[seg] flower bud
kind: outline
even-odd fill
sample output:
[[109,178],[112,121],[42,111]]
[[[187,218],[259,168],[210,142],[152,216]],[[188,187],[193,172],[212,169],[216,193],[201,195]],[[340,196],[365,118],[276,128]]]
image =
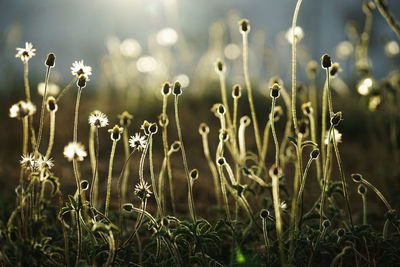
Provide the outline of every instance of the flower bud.
[[325,220],[324,220],[322,224],[324,228],[327,228],[331,226],[331,222],[327,219]]
[[262,219],[266,219],[268,218],[270,214],[268,210],[266,209],[262,209],[260,212],[260,216]]
[[176,81],[174,84],[173,90],[173,94],[177,96],[181,95],[182,93],[182,87],[179,81]]
[[79,76],[79,78],[77,82],[78,87],[82,88],[81,89],[85,87],[88,80],[87,77],[84,76],[84,75],[80,75],[82,76]]
[[351,174],[351,178],[352,178],[354,182],[359,183],[362,181],[362,175],[357,173],[353,174]]
[[241,90],[242,90],[240,85],[239,84],[235,84],[232,88],[232,97],[235,98],[240,98],[242,93],[241,94]]
[[194,169],[190,171],[189,175],[192,180],[194,180],[198,179],[199,175],[199,173],[197,169]]
[[227,163],[226,162],[226,161],[224,157],[219,157],[217,160],[217,164],[218,166],[222,166]]
[[199,131],[200,135],[207,134],[208,134],[210,130],[208,125],[207,124],[203,122],[204,123],[201,123],[199,127]]
[[48,111],[51,112],[56,112],[58,110],[58,106],[55,98],[51,96],[50,95],[47,99],[47,104],[46,106]]
[[365,195],[367,193],[367,189],[364,184],[359,184],[358,189],[357,187],[357,192],[361,195]]
[[278,98],[280,95],[280,91],[281,89],[278,83],[274,83],[272,87],[270,89],[270,94],[271,98]]
[[166,96],[170,94],[171,92],[171,87],[169,83],[167,82],[165,82],[162,87],[161,92],[162,95]]
[[310,153],[310,157],[313,159],[317,159],[320,153],[320,150],[317,148],[316,148]]
[[55,63],[55,59],[56,59],[55,55],[52,53],[50,53],[50,55],[49,53],[45,62],[45,66],[46,65],[49,67],[54,67]]
[[151,123],[148,128],[148,132],[152,134],[153,134],[157,133],[158,129],[158,127],[156,123]]
[[329,55],[325,54],[321,57],[321,62],[322,68],[330,68],[332,65],[331,57]]
[[220,104],[217,109],[218,114],[220,115],[224,115],[226,111],[226,110],[223,104]]
[[247,19],[243,19],[239,21],[239,29],[242,34],[247,34],[250,30],[250,25],[248,20]]
[[309,115],[313,114],[313,109],[311,103],[312,102],[309,102],[302,104],[301,108],[305,116],[306,114],[306,116]]
[[216,63],[215,64],[215,69],[217,73],[221,73],[224,72],[226,68],[225,69],[225,65],[224,63],[221,59],[217,59]]

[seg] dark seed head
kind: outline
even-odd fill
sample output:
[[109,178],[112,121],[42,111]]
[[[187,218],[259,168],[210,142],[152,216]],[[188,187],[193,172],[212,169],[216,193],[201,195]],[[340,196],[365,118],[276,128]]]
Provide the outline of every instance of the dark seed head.
[[262,209],[260,212],[260,217],[263,219],[267,219],[270,214],[268,210],[266,209]]
[[330,73],[331,77],[334,77],[337,73],[341,72],[341,69],[339,64],[335,62],[336,63],[333,63],[331,68],[330,69]]
[[340,228],[336,231],[338,232],[336,233],[338,237],[340,237],[344,236],[346,231],[345,230],[344,228]]
[[220,166],[224,165],[226,162],[225,158],[223,157],[221,157],[217,159],[217,164]]
[[207,134],[208,134],[210,130],[207,124],[203,122],[204,123],[201,123],[199,127],[199,131],[200,135]]
[[239,21],[239,29],[242,34],[248,33],[250,30],[250,25],[248,20],[247,19],[243,19]]
[[323,227],[326,228],[330,227],[331,226],[331,222],[327,219],[323,221]]
[[81,184],[81,190],[85,191],[85,190],[89,189],[89,182],[86,180],[82,180],[80,186]]
[[47,98],[47,110],[50,112],[55,111],[53,112],[57,111],[58,107],[57,102],[56,104],[56,99],[53,97],[51,96]]
[[221,104],[219,105],[217,110],[220,115],[224,115],[226,111],[224,105]]
[[305,115],[311,115],[313,113],[313,109],[311,105],[311,102],[307,102],[307,103],[302,104],[301,109],[302,107],[302,110]]
[[235,98],[240,98],[241,96],[241,88],[239,84],[235,84],[232,89],[232,97]]
[[77,84],[80,88],[84,88],[85,87],[87,82],[87,78],[85,76],[81,75],[78,80],[77,83]]
[[354,182],[359,183],[362,181],[362,175],[358,173],[354,173],[356,174],[351,174],[351,178],[352,178]]
[[54,67],[55,63],[55,59],[56,59],[55,55],[52,53],[50,53],[50,55],[49,53],[45,62],[45,66],[46,65],[49,67]]
[[364,195],[367,193],[367,189],[363,184],[359,184],[358,188],[357,190],[359,194]]
[[270,94],[271,98],[278,98],[280,95],[280,89],[281,89],[278,83],[274,83],[272,87],[270,89]]
[[225,70],[225,66],[224,62],[220,59],[217,59],[217,60],[215,64],[216,71],[217,73],[220,72],[224,72]]
[[313,159],[317,159],[320,153],[320,150],[317,148],[315,149],[310,153],[310,157]]
[[191,179],[196,180],[198,178],[199,174],[198,170],[196,169],[194,169],[190,171],[189,175]]
[[166,96],[170,94],[171,92],[171,87],[169,83],[167,82],[165,82],[162,87],[161,91],[162,95]]
[[332,65],[331,57],[329,55],[325,54],[321,57],[321,62],[322,68],[330,68]]
[[176,81],[174,84],[173,90],[173,94],[177,96],[178,96],[182,94],[182,89],[181,85],[179,81]]

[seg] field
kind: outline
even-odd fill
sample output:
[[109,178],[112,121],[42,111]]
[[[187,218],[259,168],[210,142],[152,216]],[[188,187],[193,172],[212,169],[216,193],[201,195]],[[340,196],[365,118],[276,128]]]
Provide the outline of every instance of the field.
[[[3,63],[2,84],[10,89],[1,90],[0,173],[0,266],[382,266],[400,266],[400,68],[400,40],[399,5],[380,0],[359,2],[360,17],[345,24],[346,39],[338,41],[336,46],[315,58],[305,30],[298,23],[305,0],[292,1],[288,28],[277,36],[276,47],[266,42],[265,29],[236,10],[209,25],[207,37],[185,33],[178,24],[180,1],[168,0],[164,7],[169,26],[149,35],[147,46],[131,37],[108,36],[105,40],[105,50],[93,68],[81,52],[82,59],[65,62],[64,53],[59,61],[56,52],[44,50],[33,41],[21,39],[11,53],[5,48],[18,33],[18,26],[9,26],[2,51],[5,62],[16,61],[15,68]],[[194,44],[208,38],[208,47],[200,53]],[[383,38],[376,29],[388,32]],[[250,1],[255,14],[257,3]],[[373,28],[377,19],[381,28]]]

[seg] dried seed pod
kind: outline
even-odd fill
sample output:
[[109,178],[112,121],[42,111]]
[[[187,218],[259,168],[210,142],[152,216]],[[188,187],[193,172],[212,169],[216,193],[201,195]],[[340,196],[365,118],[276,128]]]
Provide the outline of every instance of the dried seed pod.
[[242,34],[247,34],[250,30],[250,25],[248,20],[247,19],[243,19],[239,21],[239,29]]
[[54,67],[55,63],[55,61],[56,57],[54,53],[50,53],[50,55],[49,53],[45,62],[45,66],[46,65],[49,67]]
[[330,68],[332,65],[331,57],[329,55],[325,54],[321,57],[321,62],[322,68]]

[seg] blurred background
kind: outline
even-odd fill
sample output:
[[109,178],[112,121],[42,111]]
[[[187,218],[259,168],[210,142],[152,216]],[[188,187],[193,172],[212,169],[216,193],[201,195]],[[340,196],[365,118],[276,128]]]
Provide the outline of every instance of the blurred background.
[[[93,75],[83,95],[80,117],[80,139],[87,145],[87,117],[92,110],[99,109],[108,114],[112,125],[118,122],[117,115],[126,109],[135,115],[131,133],[136,132],[144,119],[155,121],[161,110],[161,83],[180,80],[187,96],[183,104],[184,134],[188,140],[189,159],[195,161],[206,177],[210,175],[200,149],[200,137],[197,133],[197,127],[203,120],[216,125],[218,120],[208,111],[213,104],[220,101],[218,78],[213,67],[217,58],[223,59],[227,66],[227,78],[228,90],[235,83],[244,84],[241,55],[242,47],[237,22],[243,18],[249,19],[251,26],[249,60],[250,75],[255,89],[261,127],[264,127],[266,115],[269,111],[268,82],[272,76],[279,76],[289,89],[291,70],[291,43],[286,34],[291,24],[296,1],[292,0],[269,1],[263,0],[128,0],[64,1],[42,0],[32,1],[14,0],[0,2],[0,143],[0,186],[0,192],[12,192],[10,184],[16,183],[21,144],[20,123],[7,117],[9,106],[24,97],[23,80],[23,63],[15,57],[16,47],[23,47],[26,41],[32,42],[37,51],[35,56],[29,62],[29,78],[34,101],[39,108],[41,99],[37,92],[38,86],[44,80],[46,55],[50,52],[57,54],[56,66],[49,77],[56,93],[73,79],[70,70],[72,62],[83,59],[85,64],[93,67]],[[388,190],[391,197],[400,201],[398,194],[399,183],[398,152],[399,129],[397,108],[384,109],[387,98],[380,90],[386,80],[393,89],[398,91],[399,41],[377,10],[372,10],[372,26],[370,34],[365,71],[357,67],[357,47],[367,19],[360,0],[303,0],[297,24],[300,28],[298,46],[298,82],[307,85],[306,66],[310,60],[319,61],[322,54],[329,53],[335,62],[339,62],[342,72],[332,83],[336,110],[344,111],[343,136],[343,156],[347,173],[364,172],[377,179],[378,185]],[[62,156],[62,149],[72,138],[72,125],[75,90],[70,90],[61,104],[57,117],[57,135],[54,156],[56,162],[55,173],[74,184],[71,168]],[[108,134],[103,132],[103,170],[105,176],[110,145]],[[400,19],[400,1],[388,1],[391,12]],[[325,76],[321,70],[317,78],[317,88],[322,89]],[[249,114],[247,100],[242,98],[242,114]],[[176,137],[174,122],[170,123],[171,143]],[[216,146],[217,128],[213,129],[211,145]],[[123,165],[121,160],[116,162],[117,170]],[[196,189],[196,194],[201,195],[201,189]],[[89,163],[85,171],[90,174]],[[277,125],[283,129],[284,123]],[[251,140],[249,146],[254,149]],[[172,109],[167,112],[172,115]]]

